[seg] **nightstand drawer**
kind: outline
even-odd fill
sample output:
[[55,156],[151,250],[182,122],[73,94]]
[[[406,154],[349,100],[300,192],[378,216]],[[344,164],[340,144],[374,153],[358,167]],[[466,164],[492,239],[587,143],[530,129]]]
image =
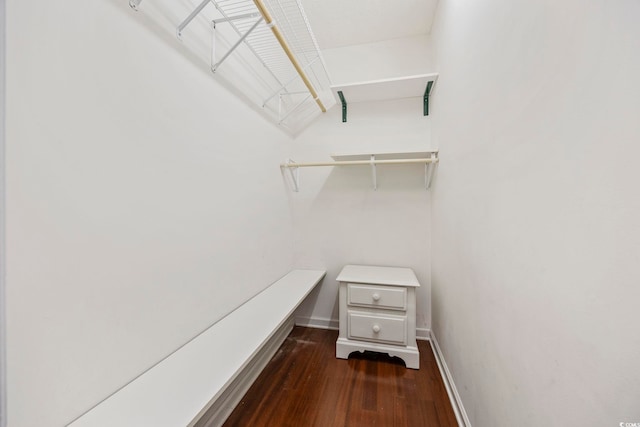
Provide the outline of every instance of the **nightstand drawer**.
[[406,340],[407,321],[406,317],[398,316],[382,316],[350,311],[348,315],[348,338],[406,345]]
[[400,310],[406,310],[407,302],[407,289],[399,287],[392,287],[372,285],[354,284],[350,283],[347,290],[348,296],[347,304],[352,305],[376,308],[382,308]]

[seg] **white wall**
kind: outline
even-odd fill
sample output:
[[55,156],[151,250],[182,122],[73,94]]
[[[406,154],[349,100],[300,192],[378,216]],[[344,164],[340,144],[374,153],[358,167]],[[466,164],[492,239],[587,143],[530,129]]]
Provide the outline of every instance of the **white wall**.
[[[364,264],[413,267],[422,286],[418,292],[417,325],[422,335],[430,325],[430,265],[424,261],[430,259],[430,194],[424,188],[424,165],[401,166],[378,166],[378,190],[373,191],[370,167],[300,168],[300,192],[290,195],[295,234],[295,266],[327,269],[327,275],[322,285],[317,288],[299,310],[299,322],[338,327],[337,275],[345,264]],[[331,161],[330,154],[378,151],[418,151],[430,148],[431,118],[423,116],[422,97],[389,101],[348,104],[348,123],[342,123],[340,105],[320,117],[294,141],[291,157],[297,161]],[[401,39],[322,51],[334,84],[383,79],[432,72],[433,68],[430,58],[421,54],[428,48],[426,36]]]
[[[429,192],[424,189],[424,165],[378,165],[378,190],[373,191],[371,169],[367,166],[314,168],[300,168],[300,192],[292,194],[291,203],[295,233],[295,266],[327,269],[327,275],[323,283],[302,306],[298,315],[313,319],[315,323],[337,327],[338,313],[336,276],[345,264],[403,266],[413,268],[422,286],[418,292],[418,329],[430,328],[430,267],[424,260],[429,259],[430,221]],[[422,100],[418,98],[389,102],[352,104],[349,108],[348,123],[341,123],[341,110],[336,108],[328,112],[296,140],[292,158],[298,161],[331,161],[330,154],[395,150],[408,151],[428,148],[430,118],[422,116]]]
[[277,164],[288,154],[291,140],[212,79],[207,67],[185,54],[172,34],[160,31],[142,12],[134,13],[125,0],[77,3],[12,1],[8,3],[7,93],[7,323],[9,427],[59,426],[69,422],[288,271],[292,265],[292,228],[287,203],[287,191]]
[[379,42],[355,45],[338,48],[323,50],[322,54],[329,74],[334,85],[400,77],[435,72],[429,39],[427,35],[414,36],[398,38]]
[[440,74],[432,110],[434,115],[433,141],[440,148],[441,160],[432,192],[432,270],[433,326],[473,427],[528,426],[616,426],[623,422],[640,422],[640,391],[638,305],[640,298],[640,199],[638,195],[640,144],[640,86],[636,83],[640,70],[640,3],[633,1],[489,1],[441,0],[432,31]]

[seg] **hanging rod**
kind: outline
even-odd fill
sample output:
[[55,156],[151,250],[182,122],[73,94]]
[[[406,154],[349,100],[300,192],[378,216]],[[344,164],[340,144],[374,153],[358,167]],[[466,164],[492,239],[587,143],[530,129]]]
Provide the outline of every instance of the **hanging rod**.
[[[431,184],[435,167],[439,160],[437,150],[426,153],[404,153],[407,157],[403,158],[381,159],[376,159],[376,154],[369,154],[370,159],[366,160],[338,160],[331,162],[296,162],[290,159],[280,165],[281,169],[289,171],[295,193],[299,191],[299,168],[304,167],[329,166],[371,166],[373,189],[377,191],[377,172],[376,165],[381,164],[424,164],[425,170],[425,179],[424,184],[426,189],[429,189]],[[333,155],[334,159],[342,157],[364,156],[361,154],[355,155]],[[402,153],[378,153],[382,156],[397,155]],[[427,155],[430,157],[421,157],[415,158],[416,154]]]
[[390,164],[407,164],[418,163],[420,164],[437,163],[439,158],[421,158],[419,159],[401,159],[379,160],[364,160],[344,161],[322,162],[311,162],[299,163],[293,162],[280,164],[281,168],[315,167],[320,166],[340,166],[363,165]]
[[326,112],[326,108],[320,99],[318,94],[308,78],[302,67],[293,53],[278,27],[273,22],[273,18],[265,6],[262,0],[252,0],[264,18],[266,23],[270,28],[289,59],[317,104],[323,113]]

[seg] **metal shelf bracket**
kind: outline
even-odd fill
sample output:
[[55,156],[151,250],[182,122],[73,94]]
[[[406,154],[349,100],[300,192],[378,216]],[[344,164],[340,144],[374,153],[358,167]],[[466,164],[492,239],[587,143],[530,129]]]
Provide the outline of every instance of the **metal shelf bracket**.
[[373,190],[376,191],[377,191],[377,172],[375,160],[375,155],[371,155],[371,160],[372,176]]
[[[282,97],[286,95],[295,95],[300,93],[288,93],[286,94],[281,94],[280,97],[279,118],[278,123],[279,125],[283,123],[290,115],[304,104],[311,96],[311,94],[309,93],[297,104],[291,109],[283,116],[282,115]],[[303,92],[306,93],[308,92]]]
[[[269,96],[269,97],[264,100],[262,107],[264,108],[271,99],[277,95],[289,94],[286,88],[289,84],[301,78],[297,73],[288,81],[280,86],[280,88]],[[305,71],[317,61],[321,58],[318,56],[307,64],[303,69]]]
[[[260,17],[250,28],[247,32],[243,34],[240,38],[223,56],[220,60],[213,64],[211,68],[212,72],[215,72],[217,69],[231,54],[255,29],[264,19],[261,15]],[[215,57],[215,42],[212,45],[212,61]],[[213,27],[215,31],[215,20],[214,22]]]
[[342,91],[338,91],[337,93],[340,99],[342,106],[342,122],[345,123],[347,122],[347,104]]
[[[296,166],[288,166],[287,168],[289,172],[293,187],[293,191],[295,192],[299,192],[299,168]],[[296,162],[291,159],[288,159],[286,164],[295,164]]]
[[427,163],[425,163],[425,189],[427,190],[430,188],[432,179],[433,178],[434,170],[438,161],[437,160],[437,154],[433,152],[432,152],[430,156],[431,162]]
[[[210,1],[211,0],[203,0],[189,16],[177,27],[177,37],[181,39],[182,32],[187,25],[199,14]],[[130,0],[133,1],[135,0]]]
[[424,94],[423,101],[423,115],[428,117],[429,113],[429,96],[433,86],[434,81],[429,81],[427,84]]

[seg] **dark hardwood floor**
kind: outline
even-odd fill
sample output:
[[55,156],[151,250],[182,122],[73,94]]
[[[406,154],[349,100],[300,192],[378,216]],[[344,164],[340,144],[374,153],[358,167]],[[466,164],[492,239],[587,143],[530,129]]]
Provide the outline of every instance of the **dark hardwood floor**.
[[347,360],[335,359],[335,342],[339,333],[335,331],[296,327],[289,336],[225,423],[225,427],[293,426],[300,427],[310,426],[325,427],[339,426],[362,427],[378,426],[389,427],[458,426],[429,343],[425,341],[417,341],[420,352],[420,370],[406,369],[402,360],[377,353],[355,353]]

